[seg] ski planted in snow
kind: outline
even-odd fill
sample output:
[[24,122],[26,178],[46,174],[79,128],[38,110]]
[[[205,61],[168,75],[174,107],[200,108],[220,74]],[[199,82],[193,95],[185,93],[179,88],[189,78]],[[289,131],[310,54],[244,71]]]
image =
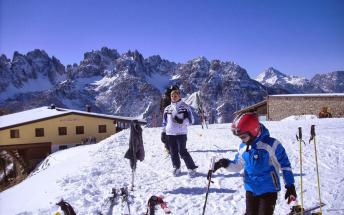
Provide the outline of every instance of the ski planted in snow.
[[[106,207],[106,211],[105,215],[109,215],[111,215],[113,211],[113,207],[118,203],[118,196],[119,198],[117,190],[114,187],[113,189],[112,187],[111,192],[107,198],[105,202],[102,206],[102,208]],[[102,212],[98,212],[99,215],[104,215]]]
[[130,205],[128,188],[126,187],[124,187],[119,189],[113,188],[112,189],[111,193],[107,199],[104,206],[105,207],[107,208],[107,212],[104,214],[100,212],[99,211],[99,215],[112,215],[114,207],[119,203],[119,199],[121,199],[121,215],[130,215]]
[[306,215],[310,215],[317,214],[319,213],[312,213],[313,211],[322,207],[326,205],[323,203],[307,208],[305,208],[302,214],[301,207],[300,205],[293,206],[291,209],[291,212],[287,215],[302,215],[300,214]]
[[122,187],[124,188],[120,188],[120,192],[119,195],[121,198],[121,203],[122,211],[121,215],[129,215],[131,214],[130,209],[130,204],[128,187]]
[[166,215],[171,213],[171,211],[168,207],[166,202],[164,201],[162,196],[157,196],[153,195],[153,197],[152,195],[148,201],[147,207],[147,211],[146,211],[145,215],[155,215],[156,206],[158,205],[162,208]]
[[206,118],[205,113],[203,106],[203,104],[200,98],[200,93],[197,93],[196,96],[196,101],[198,112],[199,115],[201,119],[201,123],[202,129],[204,129],[203,124],[208,130],[208,126]]

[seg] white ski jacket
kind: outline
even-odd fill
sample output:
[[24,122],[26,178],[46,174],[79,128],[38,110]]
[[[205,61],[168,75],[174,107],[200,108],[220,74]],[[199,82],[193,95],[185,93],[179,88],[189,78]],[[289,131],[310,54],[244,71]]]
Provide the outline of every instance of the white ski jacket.
[[173,102],[168,106],[164,109],[163,118],[163,131],[165,131],[167,136],[168,135],[186,135],[187,133],[187,126],[194,123],[194,118],[191,110],[189,106],[181,100],[179,101],[173,104]]

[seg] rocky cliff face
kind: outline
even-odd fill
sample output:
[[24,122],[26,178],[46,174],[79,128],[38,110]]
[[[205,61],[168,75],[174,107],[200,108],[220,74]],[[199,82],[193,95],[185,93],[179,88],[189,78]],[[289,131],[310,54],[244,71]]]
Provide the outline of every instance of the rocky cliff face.
[[318,74],[314,76],[311,80],[311,83],[318,88],[320,88],[323,92],[330,93],[334,92],[339,93],[344,92],[344,71],[334,71],[336,72],[332,72],[325,74]]
[[321,93],[324,91],[319,88],[319,87],[315,85],[307,79],[303,77],[293,76],[289,76],[271,67],[270,67],[258,75],[258,76],[255,80],[259,82],[265,86],[268,87],[271,92],[295,93]]
[[220,123],[229,122],[233,118],[232,113],[242,108],[255,103],[264,99],[266,92],[263,86],[249,77],[246,71],[238,65],[232,62],[222,62],[218,60],[209,61],[203,57],[188,62],[178,67],[173,77],[177,77],[173,80],[180,85],[182,91],[186,95],[199,91],[201,100],[203,101],[204,107],[209,116],[210,122],[216,122]]
[[24,55],[17,52],[14,53],[12,60],[3,55],[0,56],[0,109],[5,113],[14,112],[36,107],[53,103],[58,106],[83,110],[86,105],[91,105],[93,111],[118,115],[139,117],[147,120],[149,125],[160,125],[161,119],[161,114],[159,109],[160,99],[166,87],[172,84],[178,84],[181,89],[183,98],[194,104],[195,93],[199,94],[206,112],[209,116],[210,122],[230,122],[233,112],[247,106],[263,100],[267,93],[314,92],[343,92],[343,72],[337,72],[321,76],[316,76],[310,81],[303,78],[290,77],[272,69],[268,69],[267,73],[256,80],[252,80],[248,75],[245,69],[232,62],[224,62],[217,60],[210,61],[203,57],[196,58],[184,64],[179,64],[165,60],[157,55],[145,58],[137,51],[131,51],[121,54],[116,50],[104,47],[100,50],[95,50],[84,54],[84,59],[78,64],[63,66],[57,58],[48,56],[43,50],[35,50]]

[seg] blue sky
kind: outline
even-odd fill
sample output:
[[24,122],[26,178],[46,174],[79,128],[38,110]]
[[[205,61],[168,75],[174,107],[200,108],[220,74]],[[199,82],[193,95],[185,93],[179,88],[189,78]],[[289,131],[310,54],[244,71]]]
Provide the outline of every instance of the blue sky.
[[51,56],[57,57],[64,64],[79,63],[85,51],[97,50],[104,46],[117,49],[121,53],[131,50],[137,50],[147,57],[158,54],[163,58],[171,61],[183,63],[199,56],[205,56],[208,60],[217,59],[225,61],[234,61],[247,70],[250,76],[254,78],[262,71],[271,66],[286,74],[302,76],[309,78],[313,77],[316,73],[325,73],[337,70],[344,70],[344,0],[265,0],[254,1],[244,0],[125,0],[121,1],[89,0],[0,0],[0,53],[12,58],[13,52],[18,51],[24,54],[36,48],[43,49]]

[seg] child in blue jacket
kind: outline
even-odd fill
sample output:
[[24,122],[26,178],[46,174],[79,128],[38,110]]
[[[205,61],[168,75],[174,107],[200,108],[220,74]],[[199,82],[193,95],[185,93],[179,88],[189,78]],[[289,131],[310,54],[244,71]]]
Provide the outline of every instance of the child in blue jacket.
[[222,167],[230,171],[240,172],[244,168],[244,185],[246,192],[246,215],[271,215],[273,214],[277,198],[277,194],[281,189],[280,179],[279,174],[281,169],[286,190],[285,197],[288,201],[295,200],[297,196],[294,184],[294,178],[289,160],[285,150],[281,143],[277,140],[271,137],[268,130],[263,125],[259,123],[257,115],[253,113],[245,113],[238,116],[233,121],[231,129],[234,135],[238,136],[242,141],[239,148],[239,151],[233,161],[223,158],[215,162],[214,168],[213,172]]

